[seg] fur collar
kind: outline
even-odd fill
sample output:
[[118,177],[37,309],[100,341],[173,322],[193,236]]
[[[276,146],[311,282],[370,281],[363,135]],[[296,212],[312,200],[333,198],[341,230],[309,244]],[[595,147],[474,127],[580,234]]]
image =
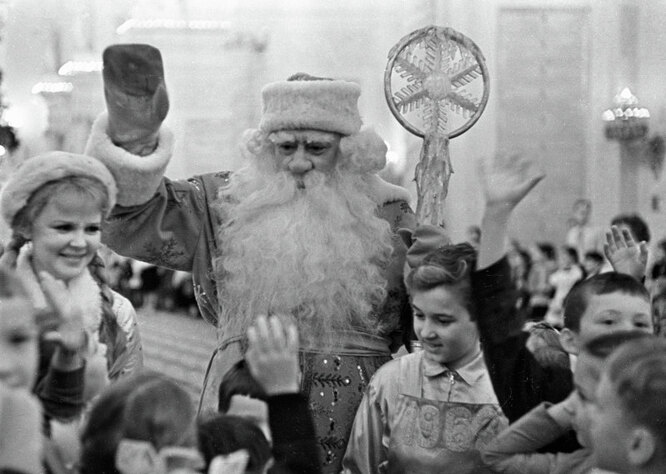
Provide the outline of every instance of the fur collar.
[[[82,274],[71,280],[68,284],[68,288],[73,299],[83,311],[84,323],[85,328],[91,333],[96,333],[100,326],[102,314],[102,301],[99,286],[87,269]],[[32,266],[32,246],[29,242],[21,248],[17,261],[17,272],[27,290],[35,309],[40,310],[48,309],[49,305]]]

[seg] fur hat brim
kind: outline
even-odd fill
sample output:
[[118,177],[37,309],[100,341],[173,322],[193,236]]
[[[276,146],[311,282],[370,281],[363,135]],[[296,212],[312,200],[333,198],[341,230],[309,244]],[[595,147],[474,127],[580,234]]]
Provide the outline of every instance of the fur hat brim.
[[310,129],[338,133],[344,136],[350,135],[358,132],[362,123],[359,113],[357,104],[360,93],[360,87],[355,83],[339,80],[317,80],[313,81],[285,81],[268,84],[262,91],[263,107],[263,112],[259,128],[266,133],[279,130],[302,129]]
[[11,226],[15,216],[27,203],[32,194],[44,184],[71,176],[83,176],[96,179],[102,183],[106,189],[109,201],[109,211],[115,206],[117,193],[116,183],[110,172],[100,161],[86,155],[57,151],[52,151],[28,159],[19,166],[10,176],[0,193],[0,213],[7,224]]

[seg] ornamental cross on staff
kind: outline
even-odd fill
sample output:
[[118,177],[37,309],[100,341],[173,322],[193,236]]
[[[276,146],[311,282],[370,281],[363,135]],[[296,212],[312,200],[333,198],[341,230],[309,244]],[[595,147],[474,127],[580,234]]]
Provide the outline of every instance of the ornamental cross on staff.
[[417,30],[402,38],[390,51],[384,79],[385,95],[390,109],[401,125],[414,134],[424,139],[419,161],[416,167],[415,176],[418,197],[416,214],[419,224],[443,225],[443,206],[448,190],[448,182],[453,171],[448,150],[449,140],[467,131],[480,117],[488,101],[489,89],[488,72],[483,55],[475,43],[465,36],[450,28],[431,26]]

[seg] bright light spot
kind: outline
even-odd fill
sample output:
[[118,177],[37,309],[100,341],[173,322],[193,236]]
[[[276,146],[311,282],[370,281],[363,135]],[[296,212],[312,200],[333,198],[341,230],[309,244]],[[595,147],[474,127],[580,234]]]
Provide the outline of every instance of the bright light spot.
[[15,107],[11,107],[4,111],[3,117],[6,121],[8,125],[18,129],[22,128],[26,123],[26,117],[24,112],[22,109]]
[[226,30],[231,27],[231,23],[227,21],[199,20],[190,20],[158,19],[130,19],[125,22],[116,29],[116,33],[120,35],[124,34],[134,29],[149,29],[196,30]]
[[49,93],[70,93],[73,89],[73,84],[69,82],[40,82],[35,84],[31,90],[32,94]]
[[4,146],[0,145],[0,156],[4,156],[7,152],[6,148]]
[[58,74],[62,76],[70,76],[74,75],[78,73],[87,73],[98,72],[102,70],[103,66],[103,61],[68,61],[59,68]]

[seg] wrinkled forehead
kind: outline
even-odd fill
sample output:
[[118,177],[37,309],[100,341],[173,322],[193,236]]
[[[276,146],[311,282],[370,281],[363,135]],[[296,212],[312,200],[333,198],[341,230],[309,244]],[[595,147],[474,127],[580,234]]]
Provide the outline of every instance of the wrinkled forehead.
[[303,129],[305,130],[282,130],[270,133],[268,139],[275,144],[293,142],[316,143],[332,144],[338,141],[340,137],[340,135],[336,133],[316,130]]

